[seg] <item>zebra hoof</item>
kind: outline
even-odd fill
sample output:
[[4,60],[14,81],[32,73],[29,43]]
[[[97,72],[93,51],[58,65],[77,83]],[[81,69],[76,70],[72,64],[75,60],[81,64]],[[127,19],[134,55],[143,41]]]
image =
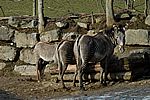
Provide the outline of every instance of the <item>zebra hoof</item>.
[[107,86],[107,83],[104,83],[101,85],[106,86]]
[[80,91],[85,91],[85,88],[84,87],[80,87]]

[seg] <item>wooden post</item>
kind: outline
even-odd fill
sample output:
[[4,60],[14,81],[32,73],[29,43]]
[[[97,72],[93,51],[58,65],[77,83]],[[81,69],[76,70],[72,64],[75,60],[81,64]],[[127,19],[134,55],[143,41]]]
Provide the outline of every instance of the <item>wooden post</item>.
[[92,25],[94,24],[94,20],[93,11],[91,15]]
[[33,0],[33,16],[36,16],[36,0]]
[[114,17],[113,4],[113,0],[106,0],[106,23],[107,27],[112,27],[115,22]]
[[39,33],[45,32],[44,31],[44,8],[43,1],[45,0],[38,0],[38,29]]
[[36,0],[33,0],[33,17],[34,17],[32,21],[32,27],[35,27],[35,19],[34,19],[36,16]]

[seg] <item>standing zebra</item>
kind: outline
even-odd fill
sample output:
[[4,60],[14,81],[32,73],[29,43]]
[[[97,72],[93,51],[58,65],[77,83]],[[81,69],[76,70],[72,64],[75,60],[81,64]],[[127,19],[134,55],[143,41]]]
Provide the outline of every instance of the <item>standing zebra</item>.
[[64,41],[61,41],[58,45],[56,49],[56,53],[55,54],[59,70],[59,73],[60,79],[62,83],[63,88],[66,88],[64,82],[63,77],[66,70],[68,66],[68,64],[75,64],[75,60],[73,50],[74,45],[74,41],[62,40]]
[[60,43],[59,42],[57,46],[49,44],[50,43],[42,42],[38,42],[35,46],[34,50],[36,62],[37,74],[37,79],[39,83],[42,79],[44,74],[44,71],[46,64],[51,63],[56,63],[58,64],[60,80],[61,80],[63,88],[66,88],[64,83],[63,80],[63,76],[67,68],[68,64],[75,64],[75,60],[73,50],[75,39],[80,35],[73,33],[69,33],[71,34],[67,34],[62,38],[66,40],[62,40]]
[[[84,90],[83,84],[83,80],[82,77],[85,69],[86,69],[89,62],[101,62],[102,67],[103,69],[101,77],[101,83],[105,85],[107,84],[106,81],[107,76],[108,72],[108,64],[110,59],[113,54],[115,46],[118,44],[119,46],[120,51],[123,52],[124,50],[124,30],[121,28],[115,27],[111,28],[113,29],[107,30],[104,32],[96,34],[98,35],[93,36],[83,35],[77,38],[74,45],[74,53],[77,63],[77,69],[75,73],[74,80],[74,84],[75,86],[75,82],[77,74],[79,74],[79,84],[81,91],[82,89]],[[104,75],[104,80],[103,77],[103,73]],[[105,75],[104,73],[105,71]]]
[[44,71],[46,64],[51,63],[52,63],[56,62],[54,54],[55,52],[56,46],[54,45],[52,45],[46,42],[38,42],[35,46],[33,51],[35,55],[36,66],[37,72],[37,80],[38,82],[42,81],[43,75],[44,75]]

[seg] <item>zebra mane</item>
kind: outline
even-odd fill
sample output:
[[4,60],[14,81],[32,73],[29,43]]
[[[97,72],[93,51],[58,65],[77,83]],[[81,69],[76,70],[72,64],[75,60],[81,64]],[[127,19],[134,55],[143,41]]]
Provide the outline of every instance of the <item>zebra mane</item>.
[[112,28],[108,29],[106,29],[102,31],[101,31],[94,36],[95,37],[100,37],[98,36],[102,37],[102,36],[106,39],[110,41],[111,41],[114,46],[116,45],[116,43],[114,35],[114,29]]

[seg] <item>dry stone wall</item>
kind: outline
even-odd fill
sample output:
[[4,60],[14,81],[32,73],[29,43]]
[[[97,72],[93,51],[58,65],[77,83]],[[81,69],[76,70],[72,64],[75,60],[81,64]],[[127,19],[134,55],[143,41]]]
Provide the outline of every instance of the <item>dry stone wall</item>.
[[[61,38],[66,39],[70,39],[73,37],[69,37],[66,35],[64,34],[70,34],[70,33],[74,35],[78,33],[76,31],[66,32],[66,33],[61,30],[65,27],[66,29],[67,22],[56,22],[55,25],[56,27],[43,33],[39,35],[36,31],[30,31],[28,30],[34,27],[32,27],[32,23],[33,19],[35,21],[38,19],[31,17],[27,16],[23,17],[15,16],[10,16],[12,17],[7,17],[7,21],[6,25],[0,25],[0,70],[2,70],[8,67],[10,67],[15,70],[14,71],[19,73],[22,75],[36,75],[35,59],[35,55],[33,52],[34,47],[35,45],[38,41],[47,42],[53,42],[51,43],[52,47],[52,51],[55,51],[55,49],[54,49],[58,43],[61,39]],[[38,28],[37,27],[35,23],[34,29]],[[6,20],[5,17],[4,19]],[[65,35],[64,37],[62,36]]]
[[[4,26],[5,25],[0,25],[0,70],[2,70],[9,66],[11,66],[14,70],[22,75],[36,75],[35,60],[35,56],[33,52],[33,49],[35,45],[39,40],[42,41],[47,42],[51,42],[55,43],[53,45],[59,41],[65,34],[75,34],[77,33],[76,29],[72,29],[70,26],[70,30],[66,32],[61,31],[69,25],[67,23],[57,22],[56,25],[57,27],[47,31],[40,35],[36,32],[30,31],[32,32],[20,31],[11,27],[8,26],[10,25],[15,27],[26,28],[28,31],[28,28],[33,27],[31,26],[33,18],[31,19],[27,17],[27,19],[26,20],[24,16],[22,19],[20,17],[17,21],[18,17],[9,17],[8,19],[8,23],[9,25]],[[146,45],[150,46],[149,39],[150,41],[150,37],[149,30],[139,29],[128,29],[126,32],[126,44],[129,45]],[[89,24],[90,23],[80,22],[76,22],[76,24],[86,30],[90,30],[89,31],[88,33],[91,35],[95,34],[95,30],[87,29]],[[65,39],[68,38],[70,39],[72,37],[65,37]],[[147,19],[149,18],[145,19],[147,20],[146,23],[149,23]],[[99,18],[95,19],[96,20]],[[139,40],[140,38],[140,42]]]
[[[31,73],[31,75],[34,75],[35,73],[35,70],[34,73],[33,72],[33,68],[36,69],[32,66],[35,66],[34,55],[32,52],[33,50],[33,48],[37,41],[36,38],[36,34],[38,33],[26,33],[24,32],[22,33],[12,29],[6,26],[1,26],[0,29],[0,68],[1,70],[9,66],[10,67],[14,68],[14,70],[22,74],[23,75]],[[11,63],[15,63],[16,64],[11,64]],[[28,72],[30,73],[27,73]]]

